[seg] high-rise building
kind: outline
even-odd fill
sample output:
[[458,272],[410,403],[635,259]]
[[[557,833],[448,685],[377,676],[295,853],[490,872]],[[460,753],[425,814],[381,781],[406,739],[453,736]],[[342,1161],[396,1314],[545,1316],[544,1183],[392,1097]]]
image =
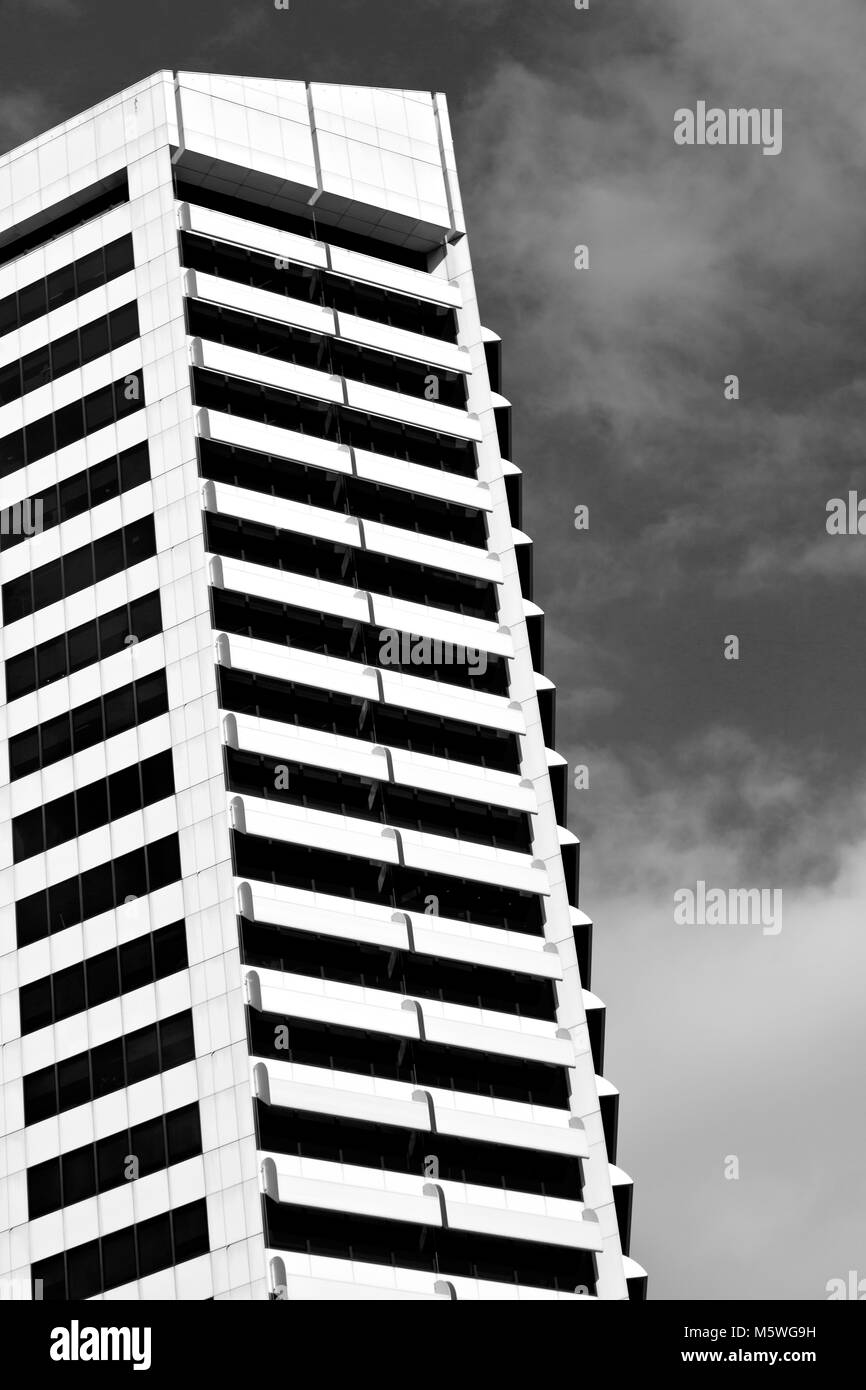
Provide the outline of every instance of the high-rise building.
[[500,393],[500,342],[479,319],[445,101],[435,94],[160,71],[0,160],[0,434],[3,711],[0,727],[0,1286],[25,1299],[621,1299],[644,1296],[645,1273],[627,1257],[632,1182],[615,1164],[618,1092],[601,1077],[605,1006],[590,992],[590,921],[577,907],[578,842],[565,828],[567,767],[554,748],[554,689],[543,673],[543,615],[532,599],[532,543],[521,530],[521,471],[511,460],[509,404]]

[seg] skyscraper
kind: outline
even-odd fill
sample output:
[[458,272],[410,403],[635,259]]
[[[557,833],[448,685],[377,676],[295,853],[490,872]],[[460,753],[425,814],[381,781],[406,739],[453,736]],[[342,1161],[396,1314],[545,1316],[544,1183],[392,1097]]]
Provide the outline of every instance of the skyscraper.
[[645,1274],[627,1255],[632,1183],[615,1165],[618,1092],[601,1077],[605,1006],[590,992],[591,922],[577,907],[578,842],[565,828],[567,767],[554,750],[555,689],[543,673],[543,612],[532,600],[532,544],[521,528],[521,470],[511,461],[510,406],[500,392],[500,341],[479,319],[444,98],[429,93],[160,72],[0,160],[0,415],[2,658],[0,889],[0,1283],[24,1298],[567,1299],[643,1297]]

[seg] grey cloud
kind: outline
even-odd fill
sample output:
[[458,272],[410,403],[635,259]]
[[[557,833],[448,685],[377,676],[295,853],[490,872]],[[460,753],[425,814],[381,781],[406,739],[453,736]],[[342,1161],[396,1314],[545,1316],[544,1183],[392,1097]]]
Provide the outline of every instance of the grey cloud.
[[832,889],[851,844],[866,840],[866,782],[828,789],[821,784],[821,752],[795,751],[779,739],[773,747],[733,727],[716,726],[663,750],[631,746],[626,753],[590,745],[570,745],[570,762],[590,766],[590,790],[572,793],[573,820],[587,844],[583,881],[585,893],[605,895],[612,883],[645,894],[648,902],[667,902],[675,889],[702,880],[719,880],[719,886],[764,886]]
[[[862,728],[862,597],[866,540],[826,536],[826,500],[865,485],[863,360],[866,122],[866,11],[847,0],[720,5],[709,0],[664,0],[630,10],[628,27],[557,29],[557,45],[505,58],[454,123],[483,312],[504,343],[505,393],[515,400],[515,460],[526,472],[526,530],[536,537],[536,601],[546,609],[547,673],[557,682],[559,751],[590,769],[590,790],[570,792],[570,824],[581,837],[581,904],[597,922],[592,986],[610,1007],[606,1072],[623,1091],[619,1160],[637,1177],[633,1253],[651,1266],[651,1297],[822,1299],[827,1280],[861,1263],[866,1233],[862,1109],[851,1104],[862,1083],[866,799]],[[772,161],[749,149],[676,149],[672,113],[702,98],[713,104],[784,107],[784,152]],[[785,925],[779,937],[674,926],[672,893],[701,879],[719,887],[781,887]],[[745,655],[736,667],[721,661],[721,635],[743,631]],[[574,503],[591,505],[590,531],[573,532]],[[724,1182],[724,1155],[740,1155],[742,1180]],[[574,244],[589,244],[591,270],[572,269]],[[740,375],[741,401],[723,401],[723,378]]]
[[10,88],[0,94],[0,150],[12,149],[36,135],[55,121],[53,103],[37,88]]
[[[716,54],[704,25],[712,6],[658,6],[676,43],[646,56],[549,76],[506,63],[474,102],[471,114],[479,135],[472,175],[472,230],[487,248],[484,275],[507,284],[519,330],[507,343],[538,412],[615,451],[618,476],[642,487],[650,474],[661,520],[648,509],[633,568],[620,565],[619,586],[662,569],[695,543],[688,521],[689,475],[702,470],[696,489],[719,543],[724,537],[723,583],[737,590],[729,556],[750,556],[756,522],[779,515],[779,501],[808,539],[809,491],[817,471],[829,497],[840,468],[853,468],[864,387],[857,349],[864,300],[859,249],[866,235],[866,211],[860,195],[866,101],[850,84],[850,62],[824,40],[806,82],[795,85],[785,63],[799,59],[801,41],[774,49],[772,74],[762,78],[761,32],[771,33],[775,7],[751,7],[759,42],[743,19],[733,26],[744,48],[734,77],[725,65],[731,35]],[[753,149],[683,150],[672,145],[672,111],[692,96],[682,79],[683,54],[694,60],[696,91],[740,101],[743,90],[770,102],[793,98],[782,159],[766,162]],[[749,564],[749,581],[772,587],[788,577],[784,556],[777,572],[771,547],[761,565]],[[729,371],[740,374],[742,400],[724,403],[721,384]],[[572,247],[589,244],[591,270],[573,271]],[[864,42],[864,25],[846,4],[838,10]],[[798,19],[815,28],[812,6],[800,5]],[[827,421],[816,428],[816,402],[826,401]],[[532,274],[524,273],[530,247]]]

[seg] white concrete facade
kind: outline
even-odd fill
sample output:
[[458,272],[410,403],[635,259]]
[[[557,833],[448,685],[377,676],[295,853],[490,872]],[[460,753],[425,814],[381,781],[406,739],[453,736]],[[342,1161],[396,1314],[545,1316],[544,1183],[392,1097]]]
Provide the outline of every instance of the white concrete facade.
[[[501,454],[496,415],[508,405],[492,390],[463,217],[445,100],[439,95],[162,71],[0,159],[0,302],[125,236],[132,237],[134,268],[0,335],[0,370],[35,354],[135,301],[139,336],[0,403],[0,440],[24,438],[24,466],[3,465],[2,508],[39,495],[147,442],[150,478],[68,516],[0,552],[0,583],[6,588],[96,542],[94,581],[56,598],[35,579],[30,612],[3,618],[1,665],[158,592],[161,630],[43,682],[18,697],[3,689],[0,729],[0,1281],[25,1287],[33,1267],[79,1247],[87,1297],[147,1299],[625,1299],[643,1272],[623,1254],[614,1190],[630,1181],[609,1159],[600,1098],[614,1092],[596,1073],[586,1012],[604,1008],[581,982],[573,926],[586,920],[569,898],[561,846],[573,841],[558,820],[529,630],[539,610],[523,595],[506,483],[517,471]],[[580,1161],[584,1187],[568,1197],[279,1151],[260,1145],[255,1116],[261,1106],[431,1136],[449,1136],[471,1156],[497,1146]],[[562,1107],[260,1055],[248,1045],[248,1011],[397,1040],[556,1069],[567,1081]],[[554,983],[556,1015],[544,1018],[316,975],[243,963],[238,918],[327,940]],[[543,906],[541,935],[241,874],[232,857],[238,836],[274,842],[288,865],[305,846],[403,872],[536,897]],[[210,589],[252,596],[302,612],[472,648],[508,664],[507,689],[480,689],[229,630],[211,621]],[[520,763],[511,770],[221,707],[217,668],[517,737]],[[264,1212],[275,1205],[370,1221],[371,1238],[414,1227],[443,1232],[442,1252],[483,1239],[493,1251],[543,1252],[594,1258],[597,1283],[477,1277],[437,1259],[437,1268],[269,1244]],[[531,841],[520,849],[477,841],[432,825],[390,827],[361,814],[231,790],[225,770],[232,750],[412,795],[491,807],[529,819]],[[486,523],[484,547],[202,476],[199,440],[476,513]],[[496,597],[494,618],[208,549],[206,525],[224,518],[342,548],[369,565],[411,564]],[[446,437],[476,452],[476,478],[200,403],[194,370],[330,406],[337,415]],[[455,313],[456,342],[185,266],[179,232],[239,251]],[[40,1027],[22,1028],[21,991],[179,922],[185,923],[186,966]],[[55,925],[22,944],[18,903],[177,835],[180,877],[66,926]],[[168,696],[163,713],[113,733],[51,761],[15,776],[9,759],[30,731],[163,671]],[[194,1057],[73,1105],[64,1102],[65,1064],[119,1038],[190,1013]],[[62,840],[48,816],[37,853],[25,852],[37,809],[168,753],[175,783],[163,797]],[[200,1153],[100,1190],[100,1143],[168,1113],[198,1106]],[[111,1283],[110,1237],[180,1208],[207,1212],[207,1249],[158,1269]],[[291,333],[330,364],[330,371],[187,332],[187,301]],[[49,453],[36,443],[38,422],[119,381],[144,394],[141,407]],[[417,363],[466,382],[465,408],[334,371],[340,344],[408,373]],[[28,1210],[28,1170],[96,1144],[96,1192],[34,1217]],[[112,535],[153,518],[154,551],[98,577]],[[65,231],[56,214],[126,174],[129,197]],[[25,1115],[24,1078],[56,1065],[58,1112],[33,1120]],[[319,210],[314,236],[271,225],[277,219],[308,219]],[[195,186],[236,202],[233,213],[195,200]]]

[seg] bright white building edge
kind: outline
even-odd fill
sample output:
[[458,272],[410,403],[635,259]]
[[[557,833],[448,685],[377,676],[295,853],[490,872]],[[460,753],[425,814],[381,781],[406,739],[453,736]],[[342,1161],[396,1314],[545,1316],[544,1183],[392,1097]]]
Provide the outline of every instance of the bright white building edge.
[[[546,746],[538,698],[551,684],[534,672],[529,630],[542,613],[522,592],[517,550],[529,542],[512,524],[507,489],[520,472],[500,452],[509,403],[491,389],[487,358],[498,342],[479,317],[445,99],[439,94],[161,71],[0,159],[0,250],[31,231],[20,255],[0,263],[0,299],[131,232],[134,271],[0,338],[0,368],[135,296],[140,337],[0,408],[0,439],[116,379],[141,373],[147,407],[4,478],[4,508],[147,438],[152,480],[0,554],[2,583],[152,513],[157,554],[0,631],[3,661],[158,587],[164,632],[0,708],[0,1281],[28,1296],[33,1263],[205,1198],[210,1252],[103,1293],[104,1298],[267,1299],[284,1276],[289,1299],[581,1299],[583,1294],[266,1248],[262,1196],[345,1213],[593,1252],[599,1298],[623,1299],[640,1288],[644,1271],[623,1254],[614,1195],[631,1181],[609,1161],[601,1107],[616,1091],[595,1074],[587,1013],[604,1007],[581,986],[575,935],[590,924],[569,898],[562,848],[574,859],[576,840],[559,825],[550,773],[564,785],[562,761]],[[446,543],[201,480],[196,437],[209,436],[346,474],[477,507],[488,516],[488,553],[454,545],[449,565],[498,585],[497,624],[321,584],[321,609],[484,648],[511,660],[507,699],[359,667],[213,631],[208,583],[310,606],[309,582],[206,552],[202,509],[300,529],[434,565]],[[584,1176],[582,1202],[258,1152],[253,1099],[465,1137],[581,1159]],[[328,1071],[249,1056],[245,1006],[326,1021],[349,1017],[363,1028],[568,1066],[568,1111]],[[556,1024],[246,968],[239,957],[238,912],[265,920],[551,978],[558,984]],[[541,938],[240,881],[231,867],[231,828],[329,849],[341,835],[348,850],[544,895],[546,923]],[[531,855],[411,832],[386,837],[373,825],[230,795],[221,750],[229,743],[519,809],[534,815]],[[521,735],[520,776],[314,735],[219,709],[216,662],[490,724]],[[248,422],[195,405],[190,386],[195,364],[475,442],[478,481]],[[291,364],[188,336],[185,295],[467,374],[466,411]],[[179,228],[455,309],[459,332],[454,346],[182,268]],[[199,1103],[202,1155],[28,1221],[26,1168],[193,1101]],[[185,1009],[192,1010],[196,1060],[25,1127],[21,1076]],[[22,1037],[17,993],[30,982],[180,919],[185,920],[189,969]],[[172,828],[179,836],[183,880],[19,949],[15,901],[132,849]],[[75,787],[170,748],[176,795],[18,864],[14,862],[11,820]],[[166,670],[168,714],[15,782],[7,779],[9,737],[157,669]],[[187,180],[290,216],[321,216],[318,241],[294,234],[175,197],[173,167]],[[129,200],[42,242],[39,226],[126,171]],[[328,226],[429,255],[427,272],[327,241]]]

